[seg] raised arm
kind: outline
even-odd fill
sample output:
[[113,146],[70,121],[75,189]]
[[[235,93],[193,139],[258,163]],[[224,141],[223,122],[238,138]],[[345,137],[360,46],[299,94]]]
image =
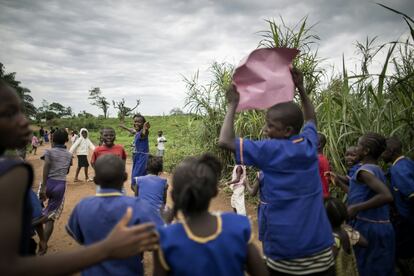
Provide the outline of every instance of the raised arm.
[[143,126],[143,128],[141,134],[141,138],[145,138],[148,137],[149,133],[150,124],[149,122],[145,122]]
[[134,128],[129,128],[124,125],[125,124],[120,124],[119,127],[129,132],[129,133],[134,135],[135,133],[136,135],[136,132]]
[[239,95],[232,85],[227,92],[227,96],[228,100],[227,110],[222,127],[221,128],[218,144],[219,147],[229,150],[233,152],[235,151],[235,147],[234,140],[235,139],[234,122],[235,113],[239,100]]
[[317,125],[315,110],[313,105],[305,90],[303,82],[303,74],[298,69],[294,68],[291,71],[292,77],[295,85],[299,93],[302,105],[304,116],[304,120],[307,121],[313,120],[316,126],[316,123]]

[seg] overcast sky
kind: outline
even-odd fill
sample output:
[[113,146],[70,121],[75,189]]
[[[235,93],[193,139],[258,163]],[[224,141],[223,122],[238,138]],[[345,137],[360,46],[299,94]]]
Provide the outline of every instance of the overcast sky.
[[[237,64],[243,57],[256,48],[261,38],[256,32],[269,29],[264,19],[278,19],[281,15],[287,24],[294,24],[307,15],[309,23],[317,23],[313,31],[320,36],[319,51],[320,57],[325,58],[326,65],[333,64],[339,67],[342,53],[350,64],[356,61],[354,42],[378,35],[379,42],[395,40],[408,31],[401,17],[377,5],[374,1],[356,0],[315,0],[311,1],[269,0],[228,0],[216,1],[188,0],[132,0],[102,1],[74,0],[68,1],[0,0],[0,60],[6,67],[7,72],[17,72],[17,79],[30,89],[36,105],[40,105],[43,99],[69,106],[76,112],[83,110],[96,114],[100,113],[87,99],[89,89],[99,86],[109,100],[120,100],[123,96],[129,105],[133,105],[137,98],[141,99],[140,112],[147,115],[166,114],[174,107],[182,107],[185,95],[185,86],[182,76],[191,77],[198,69],[205,82],[209,76],[208,68],[213,61]],[[414,17],[414,0],[383,0],[382,3]],[[111,108],[110,115],[115,116],[115,110]]]

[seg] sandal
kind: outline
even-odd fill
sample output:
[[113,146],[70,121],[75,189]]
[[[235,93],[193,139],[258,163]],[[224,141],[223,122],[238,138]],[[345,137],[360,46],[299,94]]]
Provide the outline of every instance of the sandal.
[[91,178],[89,178],[85,181],[88,182],[92,182],[95,181]]

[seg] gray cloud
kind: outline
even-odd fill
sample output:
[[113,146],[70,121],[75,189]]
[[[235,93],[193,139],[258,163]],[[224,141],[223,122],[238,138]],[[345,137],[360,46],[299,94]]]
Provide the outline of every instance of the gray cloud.
[[[327,58],[326,63],[339,64],[343,52],[350,63],[355,62],[355,41],[378,35],[381,42],[395,40],[408,30],[400,17],[369,1],[316,0],[312,1],[257,1],[242,0],[236,1],[198,1],[194,0],[169,1],[165,0],[147,1],[8,1],[0,0],[0,61],[6,65],[7,70],[17,72],[17,78],[30,88],[38,105],[44,99],[72,106],[75,111],[85,110],[95,113],[100,112],[88,103],[87,92],[91,87],[100,86],[106,98],[118,100],[124,97],[132,105],[137,97],[143,100],[139,110],[145,114],[157,114],[168,113],[173,107],[182,106],[185,94],[185,85],[182,81],[182,76],[192,76],[199,68],[203,81],[208,78],[207,68],[214,60],[236,63],[246,54],[257,47],[260,37],[256,32],[268,29],[264,19],[283,17],[287,24],[292,24],[307,15],[310,23],[317,23],[314,30],[321,38],[319,45],[321,57]],[[414,4],[409,0],[388,1],[384,3],[410,15],[414,15]]]

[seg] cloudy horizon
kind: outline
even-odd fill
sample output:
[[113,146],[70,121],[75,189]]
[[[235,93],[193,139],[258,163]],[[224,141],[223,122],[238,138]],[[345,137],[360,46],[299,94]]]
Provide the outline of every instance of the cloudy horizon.
[[[209,78],[208,68],[215,61],[236,64],[246,55],[257,47],[261,38],[257,32],[268,29],[266,19],[280,20],[280,15],[288,25],[292,25],[307,15],[309,24],[315,24],[314,31],[321,39],[319,43],[319,56],[325,60],[323,65],[340,67],[343,54],[350,70],[357,60],[355,42],[378,36],[378,43],[393,41],[408,33],[408,29],[402,17],[379,6],[374,1],[358,1],[322,0],[293,2],[285,0],[278,1],[264,0],[257,3],[248,0],[232,1],[168,1],[164,0],[146,1],[28,1],[14,1],[0,0],[0,62],[4,64],[7,72],[16,72],[16,79],[22,82],[22,86],[29,88],[37,106],[41,105],[42,99],[71,107],[75,113],[85,110],[96,115],[101,112],[88,101],[88,90],[94,87],[100,87],[104,95],[111,103],[125,98],[128,106],[133,106],[136,99],[142,100],[138,110],[145,115],[167,114],[175,107],[183,108],[185,89],[184,77],[191,77],[199,70],[202,82],[207,82]],[[414,15],[414,0],[388,0],[381,3],[412,16]],[[111,105],[110,116],[115,116],[115,111]]]

